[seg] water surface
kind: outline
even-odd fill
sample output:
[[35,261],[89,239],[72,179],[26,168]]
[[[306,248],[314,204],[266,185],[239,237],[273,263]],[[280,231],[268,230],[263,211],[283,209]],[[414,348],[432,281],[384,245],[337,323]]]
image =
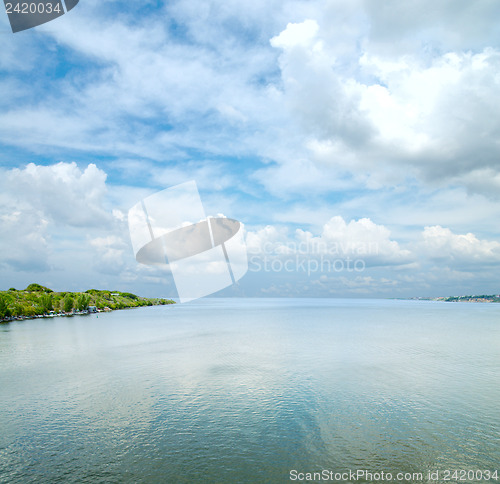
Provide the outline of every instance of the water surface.
[[[423,472],[439,469],[495,469],[500,467],[500,305],[386,300],[272,299],[206,299],[183,305],[144,308],[87,316],[24,321],[0,326],[0,482],[88,482],[257,483],[290,482],[290,471],[311,472],[326,469],[335,472],[360,469],[390,472]],[[402,482],[429,482],[410,479]]]

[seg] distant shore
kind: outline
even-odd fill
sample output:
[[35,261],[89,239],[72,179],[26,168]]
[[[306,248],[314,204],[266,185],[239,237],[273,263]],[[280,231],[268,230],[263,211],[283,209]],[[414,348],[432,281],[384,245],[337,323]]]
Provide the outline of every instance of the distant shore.
[[68,317],[79,315],[87,315],[102,312],[148,306],[175,304],[174,300],[161,298],[145,298],[126,292],[91,289],[84,292],[56,292],[38,284],[30,284],[24,291],[11,288],[6,291],[0,291],[0,322],[5,323],[12,321],[41,318]]
[[471,296],[462,296],[440,297],[412,297],[408,299],[415,300],[428,300],[433,301],[456,302],[464,302],[487,303],[500,303],[500,295],[473,295]]

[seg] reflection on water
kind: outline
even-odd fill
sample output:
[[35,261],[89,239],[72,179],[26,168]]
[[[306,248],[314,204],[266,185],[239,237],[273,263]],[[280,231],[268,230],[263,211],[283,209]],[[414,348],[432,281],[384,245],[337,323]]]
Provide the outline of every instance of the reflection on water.
[[500,305],[367,300],[331,300],[207,299],[184,305],[148,308],[82,317],[17,322],[0,327],[0,481],[5,482],[211,482],[218,483],[289,482],[290,470],[342,472],[351,469],[392,472],[424,472],[439,469],[494,469],[500,461],[500,354]]

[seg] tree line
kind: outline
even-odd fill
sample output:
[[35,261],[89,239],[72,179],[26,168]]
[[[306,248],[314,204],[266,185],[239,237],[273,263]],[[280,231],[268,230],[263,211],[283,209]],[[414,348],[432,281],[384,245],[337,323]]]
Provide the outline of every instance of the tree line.
[[115,291],[91,289],[84,292],[56,292],[38,284],[30,284],[25,290],[18,290],[11,288],[7,291],[0,291],[0,320],[12,317],[31,317],[53,313],[70,313],[74,311],[86,311],[91,305],[99,309],[121,309],[135,307],[170,304],[175,301],[155,298],[143,298],[131,293]]

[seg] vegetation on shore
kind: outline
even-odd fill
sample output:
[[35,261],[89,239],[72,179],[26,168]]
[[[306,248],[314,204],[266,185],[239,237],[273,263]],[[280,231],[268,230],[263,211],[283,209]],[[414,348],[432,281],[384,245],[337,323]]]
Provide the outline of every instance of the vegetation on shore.
[[145,298],[126,292],[91,289],[84,292],[56,292],[38,284],[30,284],[25,290],[18,290],[11,288],[7,291],[0,291],[0,321],[31,318],[43,316],[81,314],[88,313],[90,308],[97,311],[121,309],[157,305],[174,304],[173,300],[157,298]]
[[451,297],[437,298],[437,300],[443,300],[449,302],[500,302],[500,295],[474,295],[472,296],[455,296]]
[[410,299],[427,300],[437,301],[452,302],[496,302],[496,303],[500,302],[500,295],[473,295],[469,296],[462,296],[440,297],[416,297]]

